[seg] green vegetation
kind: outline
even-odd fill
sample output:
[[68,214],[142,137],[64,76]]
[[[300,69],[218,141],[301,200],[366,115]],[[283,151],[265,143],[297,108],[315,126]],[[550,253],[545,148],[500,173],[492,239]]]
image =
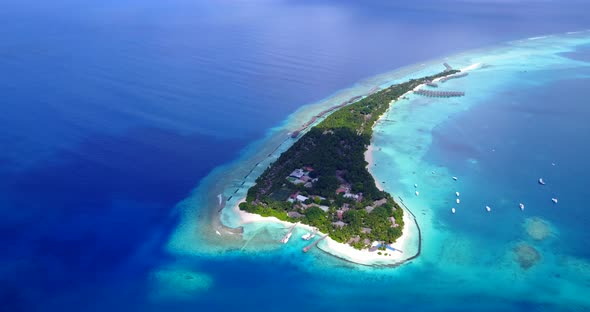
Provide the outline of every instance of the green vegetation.
[[364,155],[372,136],[372,127],[377,120],[388,108],[390,103],[417,86],[433,79],[453,74],[459,71],[446,71],[436,75],[410,80],[404,83],[391,86],[349,105],[338,109],[306,133],[286,151],[256,180],[256,185],[249,189],[246,201],[240,205],[240,209],[265,216],[273,216],[286,221],[297,221],[314,226],[338,242],[348,243],[354,247],[360,249],[368,247],[372,241],[393,242],[402,235],[403,225],[403,211],[388,193],[378,190],[372,177],[368,171]]
[[256,205],[245,202],[239,205],[240,209],[248,212],[258,214],[265,217],[275,217],[281,220],[288,221],[294,221],[288,217],[286,210],[282,209],[278,209],[280,201],[271,206],[267,205]]

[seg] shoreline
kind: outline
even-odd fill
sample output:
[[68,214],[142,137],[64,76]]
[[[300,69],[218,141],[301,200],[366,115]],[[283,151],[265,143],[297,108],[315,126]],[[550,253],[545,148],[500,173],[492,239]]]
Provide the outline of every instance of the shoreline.
[[[400,202],[396,200],[396,202],[404,211],[403,217],[405,228],[400,237],[393,243],[388,245],[396,250],[387,249],[384,251],[380,250],[371,252],[368,249],[358,250],[347,244],[337,242],[328,236],[316,245],[317,248],[326,253],[339,259],[361,265],[372,266],[382,266],[393,267],[401,265],[418,257],[421,252],[421,233],[419,225],[414,215],[402,201]],[[295,223],[280,220],[274,217],[265,217],[240,210],[238,205],[246,199],[241,197],[232,207],[231,211],[239,220],[237,226],[245,231],[243,225],[254,223],[270,223],[281,224],[288,228]],[[374,146],[371,142],[364,154],[365,160],[368,164],[367,169],[373,178],[377,188],[382,191],[384,190],[383,185],[377,180],[372,172],[375,163],[373,155],[374,151]],[[424,86],[426,84],[420,84],[415,88],[403,94],[397,100],[390,102],[389,110],[394,103]],[[481,66],[480,62],[461,68],[461,72],[467,72]],[[414,252],[410,249],[410,241],[417,236],[416,244],[418,249]],[[310,232],[314,230],[311,226],[299,223],[298,226]],[[259,161],[248,173],[244,178],[245,180],[260,163]],[[379,116],[375,124],[384,118],[385,112]],[[274,152],[289,139],[287,137],[279,146],[272,151]],[[310,125],[314,123],[318,119],[312,119]],[[416,230],[412,232],[413,224],[416,226]],[[232,196],[238,193],[238,187]],[[440,80],[442,78],[436,78],[433,82]],[[319,235],[325,235],[325,233],[318,232]],[[219,210],[220,213],[225,206],[223,206]],[[221,222],[224,227],[226,225]]]
[[[360,265],[371,266],[386,266],[391,267],[398,266],[416,257],[414,256],[408,256],[404,251],[408,245],[412,236],[408,228],[391,246],[397,250],[401,250],[401,252],[388,249],[371,252],[366,249],[358,250],[347,244],[337,242],[328,236],[316,245],[317,249],[339,259]],[[280,220],[275,217],[266,217],[240,210],[239,205],[246,198],[242,198],[236,204],[232,205],[231,211],[239,220],[239,226],[253,223],[266,224],[270,223],[281,224],[288,228],[295,223]],[[416,221],[407,214],[404,214],[404,224],[410,224]],[[313,227],[300,223],[296,226],[310,232],[313,231]],[[318,232],[317,237],[325,235],[327,233]],[[308,242],[313,244],[313,239]],[[383,254],[379,256],[378,251]]]

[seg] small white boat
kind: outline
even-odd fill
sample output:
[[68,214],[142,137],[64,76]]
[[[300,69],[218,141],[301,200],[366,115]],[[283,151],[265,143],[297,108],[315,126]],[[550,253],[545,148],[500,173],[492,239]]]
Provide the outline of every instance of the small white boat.
[[460,195],[460,194],[461,193],[457,192],[455,193],[458,198]]
[[456,209],[454,208],[451,209],[451,210],[454,215],[456,213]]
[[415,195],[418,196],[419,196],[419,191],[415,191]]
[[544,180],[541,178],[539,178],[538,183],[541,185],[545,185],[546,184]]
[[456,200],[457,205],[458,204],[460,203],[460,199],[458,197]]
[[454,176],[451,178],[456,181],[458,180],[458,178]]
[[281,243],[286,244],[289,240],[292,234],[293,233],[287,233],[287,235],[285,237],[281,239]]
[[414,184],[414,187],[417,188],[419,186],[416,184]]
[[221,236],[221,233],[217,230],[215,231],[217,235]]
[[522,211],[524,211],[525,207],[524,204],[520,203],[519,206]]
[[491,210],[492,209],[488,206],[485,207],[487,212],[490,212]]
[[557,198],[553,198],[551,199],[553,203],[558,203],[558,199]]
[[310,240],[312,237],[312,233],[307,233],[303,235],[300,237],[304,240]]
[[222,204],[223,198],[222,194],[218,194],[218,197],[217,195],[219,202],[219,206],[223,205]]

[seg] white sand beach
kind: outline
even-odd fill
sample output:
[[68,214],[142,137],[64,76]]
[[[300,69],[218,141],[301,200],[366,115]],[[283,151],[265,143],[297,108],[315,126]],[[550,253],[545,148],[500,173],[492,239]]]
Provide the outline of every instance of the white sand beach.
[[[265,217],[260,215],[247,212],[239,209],[239,204],[245,201],[245,199],[242,199],[233,206],[232,211],[239,217],[241,225],[253,223],[277,223],[282,224],[288,227],[293,225],[293,223],[285,221],[280,220],[275,217]],[[298,227],[305,229],[309,231],[313,231],[313,227],[308,225],[299,223]]]
[[340,258],[356,263],[366,265],[393,265],[398,264],[415,255],[415,252],[405,252],[409,246],[412,237],[416,234],[412,231],[414,222],[410,214],[406,211],[404,211],[404,222],[405,226],[401,237],[400,237],[390,246],[397,250],[395,251],[388,249],[384,251],[380,250],[371,252],[366,249],[362,250],[355,249],[350,245],[339,243],[328,237],[323,241],[318,244],[318,247],[328,253]]
[[[409,257],[413,256],[414,252],[410,254],[402,252],[408,247],[408,243],[413,234],[410,230],[411,226],[406,226],[402,235],[396,242],[390,245],[397,250],[395,251],[388,249],[384,251],[375,251],[371,252],[367,249],[361,250],[356,249],[347,244],[339,243],[328,237],[318,244],[317,247],[326,252],[332,255],[345,260],[364,265],[394,265],[403,261]],[[258,223],[276,223],[283,224],[286,228],[294,224],[292,223],[280,220],[274,217],[264,217],[259,215],[246,212],[239,209],[239,204],[245,200],[240,200],[237,204],[232,207],[232,212],[239,217],[241,224]],[[404,223],[407,225],[415,224],[408,212],[404,212]],[[309,231],[313,231],[313,227],[299,223],[298,227]],[[318,237],[324,235],[324,233],[319,232]]]

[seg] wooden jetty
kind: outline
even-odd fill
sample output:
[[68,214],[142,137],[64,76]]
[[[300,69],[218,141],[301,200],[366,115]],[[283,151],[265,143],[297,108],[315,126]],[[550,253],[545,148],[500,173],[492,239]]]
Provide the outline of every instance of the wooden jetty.
[[298,222],[297,222],[290,227],[288,231],[285,235],[281,240],[280,242],[284,244],[286,244],[289,240],[295,227],[300,223]]
[[453,97],[457,97],[464,96],[466,92],[456,91],[443,91],[425,90],[419,89],[421,90],[414,91],[414,93],[425,96],[430,97],[446,97],[444,98]]
[[445,62],[445,63],[442,64],[445,66],[445,69],[446,67],[445,71],[450,71],[454,69],[449,65],[449,64]]
[[438,84],[431,82],[427,82],[426,85],[432,87],[436,87],[434,88],[438,87]]
[[316,246],[321,240],[325,239],[328,235],[326,234],[309,245],[303,248],[303,252],[307,252],[312,248]]

